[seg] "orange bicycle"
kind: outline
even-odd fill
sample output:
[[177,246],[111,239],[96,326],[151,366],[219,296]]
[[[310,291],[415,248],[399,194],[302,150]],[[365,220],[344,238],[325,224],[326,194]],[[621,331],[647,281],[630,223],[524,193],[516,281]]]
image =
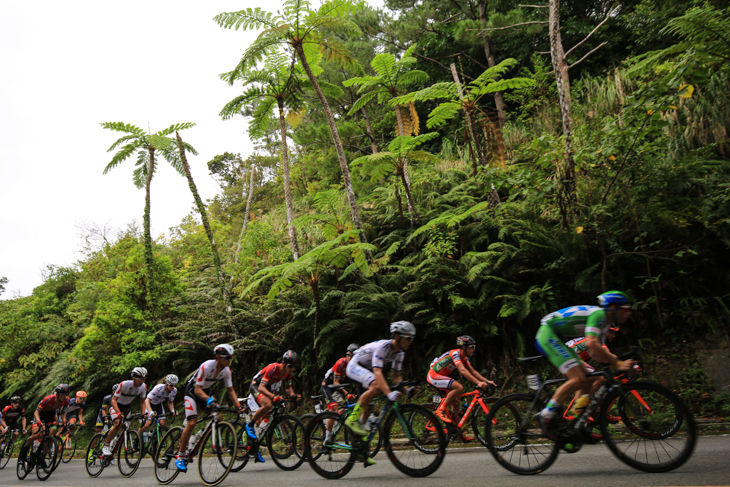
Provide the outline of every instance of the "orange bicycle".
[[[463,440],[463,429],[471,417],[471,426],[474,433],[475,437],[482,445],[487,446],[487,440],[484,435],[485,429],[485,424],[490,411],[489,406],[496,402],[500,398],[491,396],[495,388],[491,386],[485,390],[477,389],[471,392],[466,393],[459,395],[459,401],[466,401],[461,404],[460,413],[461,418],[458,424],[450,423],[445,424],[444,432],[446,436],[447,445],[452,439],[457,440]],[[420,404],[424,407],[434,412],[439,404],[444,398],[444,393],[429,384],[437,393],[433,395],[433,403]],[[426,428],[435,429],[433,425],[428,425]],[[464,400],[471,397],[471,401]]]

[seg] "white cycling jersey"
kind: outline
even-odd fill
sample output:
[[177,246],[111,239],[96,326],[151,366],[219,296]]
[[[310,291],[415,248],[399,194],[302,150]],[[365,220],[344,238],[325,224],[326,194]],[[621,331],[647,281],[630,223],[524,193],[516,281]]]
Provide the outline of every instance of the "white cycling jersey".
[[200,366],[191,380],[194,386],[201,386],[203,390],[208,391],[218,380],[223,380],[225,388],[232,387],[232,375],[229,367],[223,368],[217,376],[214,376],[216,368],[216,359],[212,359],[205,362]]
[[155,405],[160,404],[166,401],[172,402],[176,396],[177,392],[177,388],[173,387],[172,391],[167,391],[165,382],[161,384],[157,384],[147,395],[147,399],[150,399],[150,404]]
[[387,364],[392,364],[392,371],[401,371],[405,353],[403,350],[397,352],[393,351],[392,340],[386,339],[369,343],[359,348],[355,353],[351,361],[369,370],[376,368],[382,368]]
[[119,386],[113,396],[117,399],[117,404],[122,405],[126,405],[131,404],[135,397],[145,398],[147,393],[147,386],[143,382],[139,387],[135,386],[133,380],[127,380],[120,383]]

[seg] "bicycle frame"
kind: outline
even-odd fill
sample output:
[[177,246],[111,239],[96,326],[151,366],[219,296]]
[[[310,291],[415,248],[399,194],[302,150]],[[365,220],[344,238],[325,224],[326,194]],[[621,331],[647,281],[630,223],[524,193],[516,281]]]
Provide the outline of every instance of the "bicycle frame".
[[[488,415],[490,411],[488,406],[485,404],[484,399],[488,397],[486,393],[477,389],[477,390],[459,395],[458,399],[469,397],[473,397],[465,412],[461,415],[461,419],[456,426],[461,430],[471,416],[472,412],[477,404],[481,407],[484,413]],[[441,402],[446,398],[442,395],[441,395]]]

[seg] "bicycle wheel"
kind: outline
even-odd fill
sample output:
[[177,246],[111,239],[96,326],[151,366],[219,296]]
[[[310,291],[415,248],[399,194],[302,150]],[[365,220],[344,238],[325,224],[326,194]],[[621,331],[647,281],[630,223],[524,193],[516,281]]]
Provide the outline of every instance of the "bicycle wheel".
[[[346,475],[355,465],[356,453],[352,448],[347,434],[347,430],[344,426],[344,420],[338,413],[327,411],[317,415],[308,423],[304,433],[304,439],[305,455],[311,468],[319,475],[328,479],[337,479]],[[333,429],[329,439],[325,443],[326,425],[329,420],[334,420]]]
[[67,439],[65,443],[61,448],[61,460],[64,464],[70,462],[74,455],[77,447],[76,438],[74,434],[70,434]]
[[514,473],[525,475],[535,474],[543,471],[553,464],[559,453],[558,445],[544,436],[535,416],[538,405],[533,410],[532,405],[535,396],[527,394],[513,394],[503,397],[494,403],[486,420],[484,434],[487,440],[489,450],[501,466]]
[[224,438],[235,438],[235,430],[231,424],[227,422],[218,422],[215,426],[215,428],[208,431],[201,441],[201,446],[199,450],[199,457],[198,468],[200,477],[203,483],[207,486],[213,486],[217,485],[224,480],[231,469],[236,458],[237,442],[234,441],[230,444],[224,444]]
[[179,451],[181,434],[183,429],[180,425],[172,428],[163,436],[155,453],[154,458],[154,470],[156,478],[159,484],[166,485],[173,481],[177,476],[179,472],[175,464],[176,458]]
[[[19,479],[19,480],[23,480],[33,468],[29,466],[29,461],[22,461],[18,458],[16,469],[16,473]],[[32,455],[30,449],[27,453],[28,456]]]
[[272,459],[277,466],[283,470],[290,471],[299,468],[304,461],[304,433],[305,429],[303,424],[296,416],[290,415],[283,415],[279,419],[277,423],[271,425],[266,433],[267,447]]
[[93,478],[98,476],[103,471],[104,466],[102,450],[105,440],[105,434],[101,433],[97,433],[92,438],[87,448],[84,461],[87,473]]
[[131,477],[137,470],[141,462],[142,450],[142,440],[140,434],[135,430],[126,430],[118,441],[122,443],[117,448],[117,463],[120,474],[124,477]]
[[38,458],[36,465],[36,474],[39,480],[44,481],[49,478],[51,474],[55,469],[56,464],[59,454],[59,444],[56,437],[46,436],[39,447],[37,452]]
[[484,435],[487,419],[489,412],[498,399],[494,397],[490,397],[488,398],[483,398],[482,400],[487,408],[487,412],[485,412],[481,405],[478,403],[474,406],[471,422],[472,429],[476,439],[484,446],[488,448],[488,443],[487,439]]
[[315,417],[318,414],[312,413],[307,413],[299,417],[300,420],[304,425],[306,427],[311,419]]
[[[451,434],[455,431],[450,427],[446,427],[441,420],[437,418],[437,423],[432,424],[430,423],[426,425],[426,429],[431,432],[435,432],[437,427],[440,425],[440,429],[443,431],[447,448],[451,438]],[[434,443],[429,444],[424,442],[420,444],[425,452],[435,452],[438,447],[438,444]],[[438,406],[432,403],[424,403],[419,405],[434,414]]]
[[433,431],[427,428],[428,425],[440,425],[435,415],[427,409],[415,404],[404,404],[390,412],[385,422],[383,430],[385,449],[390,460],[398,470],[412,477],[423,477],[434,473],[440,466],[443,461],[446,451],[446,439],[442,429],[438,427]]
[[[609,449],[622,461],[628,465],[640,470],[653,473],[670,471],[684,464],[692,455],[696,442],[696,425],[691,413],[679,397],[666,387],[656,383],[642,381],[627,384],[609,394],[605,399],[600,421],[602,433]],[[617,424],[609,424],[608,415],[621,416],[621,422]]]
[[[235,437],[237,444],[236,457],[234,460],[231,472],[238,472],[244,468],[247,464],[249,459],[248,450],[248,437],[245,430],[245,423],[238,423],[234,424],[232,423],[236,430]],[[224,441],[228,444],[232,439],[227,436],[231,433],[226,430]]]
[[2,456],[0,459],[0,470],[6,466],[10,459],[12,455],[14,447],[14,441],[10,433],[7,434],[11,437],[5,442],[4,447],[0,453]]

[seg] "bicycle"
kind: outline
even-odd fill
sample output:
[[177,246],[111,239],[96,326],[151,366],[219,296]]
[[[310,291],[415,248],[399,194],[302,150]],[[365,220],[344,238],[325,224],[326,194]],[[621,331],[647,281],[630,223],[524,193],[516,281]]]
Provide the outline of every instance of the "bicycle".
[[19,479],[22,480],[35,468],[38,479],[44,481],[48,479],[55,468],[56,460],[59,454],[59,448],[57,439],[49,433],[55,422],[50,422],[45,424],[43,436],[41,440],[35,439],[31,445],[31,449],[27,452],[25,462],[18,458],[16,473]]
[[13,450],[14,452],[15,441],[13,437],[13,433],[9,428],[6,433],[0,436],[0,470],[2,470],[7,464],[12,456]]
[[[493,405],[500,398],[491,396],[494,391],[494,387],[490,385],[487,389],[483,390],[477,389],[471,392],[459,395],[460,400],[471,397],[471,402],[465,402],[461,405],[460,412],[461,419],[458,424],[446,423],[446,437],[447,445],[452,440],[462,440],[462,434],[464,426],[471,416],[471,426],[475,436],[482,445],[488,446],[487,440],[484,436],[484,427],[488,416],[490,412],[489,405]],[[438,392],[433,395],[433,402],[440,403],[444,398],[444,393],[432,386],[429,386]],[[426,403],[420,405],[430,410],[435,411],[437,407],[434,403]]]
[[[369,434],[365,437],[360,437],[344,426],[347,415],[325,410],[310,421],[305,432],[305,454],[313,470],[323,478],[336,479],[345,476],[353,467],[356,461],[362,461],[368,453],[368,445],[375,435],[379,425],[383,424],[383,441],[388,457],[397,469],[411,477],[424,477],[432,474],[440,467],[446,452],[446,438],[441,428],[426,429],[428,424],[439,424],[435,415],[427,409],[417,404],[401,404],[388,400],[379,415],[371,425]],[[332,432],[328,440],[314,435],[315,429],[329,419],[335,420]],[[390,389],[395,391],[419,382],[399,382]]]
[[[77,446],[77,441],[74,433],[70,432],[68,424],[65,424],[59,436],[60,451],[59,460],[64,463],[69,463],[73,457]],[[80,428],[84,426],[80,425],[76,426]],[[57,462],[56,467],[59,466]]]
[[[186,454],[188,463],[193,463],[193,459],[198,455],[198,470],[202,483],[207,486],[214,486],[223,481],[231,470],[236,458],[238,446],[235,428],[228,422],[219,420],[220,413],[235,411],[235,409],[214,405],[207,409],[207,414],[198,421],[199,425],[207,421],[189,440]],[[154,455],[155,476],[159,484],[166,485],[172,482],[180,472],[175,465],[177,455],[180,450],[180,438],[183,430],[183,426],[174,426],[163,436]]]
[[112,455],[104,456],[102,450],[106,440],[106,433],[98,433],[93,436],[86,451],[85,462],[86,471],[92,478],[98,477],[105,468],[111,464],[111,460],[116,456],[116,462],[121,475],[126,478],[131,477],[137,470],[140,464],[142,456],[142,441],[138,431],[130,429],[133,420],[142,420],[146,416],[139,413],[123,417],[120,430],[111,443]]
[[[320,400],[315,406],[316,414],[309,413],[300,416],[300,419],[306,427],[311,420],[320,413],[328,411],[326,399],[324,395],[317,395],[310,398]],[[378,422],[376,433],[370,442],[369,455],[373,459],[381,449],[383,441],[382,427]],[[311,436],[313,440],[324,440],[326,433],[329,420],[321,423],[313,429]],[[357,399],[347,400],[347,404],[344,405],[344,413],[348,416]],[[365,427],[367,430],[374,422],[377,414],[372,413]],[[327,386],[333,389],[340,389],[350,384],[345,384],[335,385],[334,384]]]
[[[542,381],[538,372],[528,377],[528,386],[536,393],[526,394],[512,394],[504,397],[493,405],[485,429],[490,451],[499,464],[511,472],[526,475],[542,472],[554,463],[561,449],[571,454],[580,450],[584,442],[581,432],[583,425],[594,423],[595,416],[607,446],[617,458],[631,467],[647,472],[665,472],[678,468],[690,458],[696,442],[696,426],[692,414],[679,397],[666,387],[650,381],[632,381],[622,382],[622,378],[605,370],[588,373],[588,377],[603,377],[604,381],[581,414],[571,419],[561,415],[556,432],[559,441],[555,442],[547,438],[538,424],[536,415],[552,396],[547,387],[564,382],[566,378]],[[518,359],[535,365],[543,356]],[[641,359],[639,351],[635,349],[623,357]],[[614,425],[611,416],[621,418]]]
[[251,421],[253,415],[247,405],[245,409],[233,422],[237,431],[236,436],[238,440],[239,450],[232,471],[237,472],[245,468],[249,458],[255,458],[262,447],[266,447],[274,463],[281,469],[287,471],[295,470],[301,466],[305,459],[302,443],[305,427],[301,420],[294,415],[286,414],[287,404],[295,404],[294,401],[284,400],[274,404],[269,414],[262,422],[263,427],[256,439],[249,438],[245,430],[245,424]]
[[[166,425],[164,426],[160,424],[161,419],[155,415],[154,425],[152,427],[150,431],[145,431],[142,435],[143,447],[142,458],[148,454],[154,458],[157,446],[160,444],[162,438],[170,428]],[[172,415],[171,423],[175,421],[176,415]],[[148,434],[147,438],[144,437]]]

